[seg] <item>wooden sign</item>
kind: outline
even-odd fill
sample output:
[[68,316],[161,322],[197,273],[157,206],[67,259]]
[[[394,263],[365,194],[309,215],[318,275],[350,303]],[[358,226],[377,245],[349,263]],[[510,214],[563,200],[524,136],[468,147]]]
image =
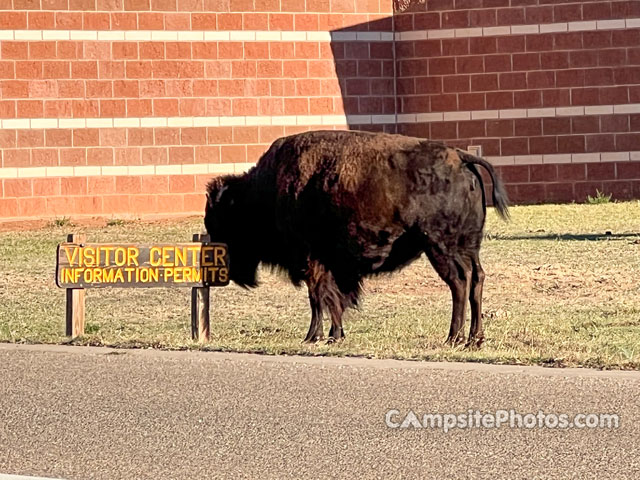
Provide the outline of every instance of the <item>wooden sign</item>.
[[151,245],[80,243],[67,242],[58,245],[56,273],[56,282],[59,287],[72,289],[102,287],[198,287],[223,286],[229,284],[229,257],[226,245],[217,243],[188,243]]

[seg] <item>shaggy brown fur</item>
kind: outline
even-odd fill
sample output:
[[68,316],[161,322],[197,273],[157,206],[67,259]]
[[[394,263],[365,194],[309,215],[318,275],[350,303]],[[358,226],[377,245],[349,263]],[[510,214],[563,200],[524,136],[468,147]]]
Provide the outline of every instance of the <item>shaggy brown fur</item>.
[[397,270],[416,259],[424,252],[452,292],[453,310],[449,341],[458,343],[463,337],[464,312],[467,299],[471,302],[472,318],[469,342],[478,345],[482,342],[481,309],[483,274],[478,257],[485,217],[484,187],[475,165],[481,165],[492,176],[494,204],[501,215],[507,217],[507,204],[503,189],[490,164],[465,152],[423,139],[395,135],[348,131],[315,131],[277,139],[252,170],[245,175],[216,178],[209,183],[205,223],[212,240],[229,244],[232,280],[245,287],[256,286],[256,268],[260,262],[284,269],[296,286],[305,281],[309,290],[312,319],[306,341],[315,341],[323,337],[322,313],[327,312],[331,318],[330,340],[343,338],[342,315],[346,308],[356,305],[364,276]]

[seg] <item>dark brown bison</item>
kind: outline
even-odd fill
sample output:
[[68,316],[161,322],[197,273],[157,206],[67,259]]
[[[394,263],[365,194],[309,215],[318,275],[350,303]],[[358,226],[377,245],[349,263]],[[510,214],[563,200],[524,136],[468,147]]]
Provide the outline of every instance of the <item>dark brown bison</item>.
[[490,163],[462,151],[420,138],[352,131],[314,131],[277,139],[253,168],[245,175],[214,178],[208,185],[205,225],[213,241],[227,243],[229,247],[231,280],[244,287],[256,287],[256,269],[262,263],[284,270],[296,286],[305,281],[308,288],[312,317],[305,341],[314,342],[323,338],[322,314],[327,311],[331,318],[329,342],[343,338],[342,316],[345,309],[357,304],[364,277],[400,269],[415,260],[424,252],[438,273],[451,289],[453,309],[448,341],[455,344],[463,341],[466,301],[471,303],[471,325],[468,344],[479,345],[483,342],[481,307],[484,273],[478,258],[487,208],[482,178],[474,165],[480,165],[488,171],[493,183],[493,203],[502,217],[508,217],[506,195]]

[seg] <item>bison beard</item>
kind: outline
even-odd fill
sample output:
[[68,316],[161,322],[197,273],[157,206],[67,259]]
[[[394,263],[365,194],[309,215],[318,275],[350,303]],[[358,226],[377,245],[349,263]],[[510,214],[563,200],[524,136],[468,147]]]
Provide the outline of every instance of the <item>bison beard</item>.
[[358,304],[363,277],[397,270],[409,264],[424,252],[437,272],[450,288],[453,300],[452,317],[448,341],[456,344],[464,341],[464,323],[467,298],[471,305],[471,323],[468,344],[478,346],[483,342],[481,307],[484,273],[478,259],[486,211],[485,195],[482,178],[474,165],[485,167],[492,180],[493,203],[502,217],[508,217],[506,197],[502,185],[490,164],[465,152],[422,139],[395,135],[348,131],[314,131],[277,139],[253,169],[243,175],[214,178],[208,185],[205,224],[212,240],[229,244],[231,280],[244,287],[256,287],[256,270],[260,263],[283,269],[295,285],[307,283],[312,319],[305,341],[314,342],[323,338],[322,314],[327,312],[331,319],[329,342],[343,338],[342,315],[347,308]]

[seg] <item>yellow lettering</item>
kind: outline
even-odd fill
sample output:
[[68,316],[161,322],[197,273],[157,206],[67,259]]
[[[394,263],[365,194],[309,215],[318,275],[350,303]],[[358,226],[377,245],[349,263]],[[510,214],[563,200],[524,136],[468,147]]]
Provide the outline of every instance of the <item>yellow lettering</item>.
[[78,247],[73,247],[63,246],[69,265],[72,266],[77,261],[78,253]]
[[[104,266],[110,266],[111,264],[111,258],[110,254],[114,249],[114,247],[106,246],[102,248],[102,252],[103,251],[105,255],[104,254],[105,259]],[[100,257],[98,254],[98,262],[100,262]]]
[[112,283],[114,282],[115,270],[112,268],[107,268],[109,269],[104,269],[103,274],[103,282],[106,283]]
[[127,257],[128,255],[127,265],[130,266],[132,265],[139,266],[138,258],[139,254],[139,252],[138,248],[134,247],[128,247],[127,250]]
[[178,246],[175,250],[175,265],[178,266],[186,266],[187,264],[187,258],[188,254],[187,253],[186,248],[178,248]]
[[117,266],[124,266],[127,262],[127,253],[126,249],[122,247],[119,247],[115,249],[114,257],[114,261]]
[[119,282],[124,283],[124,278],[122,270],[118,269],[116,271],[115,269],[114,282],[114,283],[118,283]]
[[159,247],[152,247],[150,250],[150,265],[153,266],[160,266],[161,264],[161,256],[160,258],[161,251]]
[[173,250],[173,247],[163,247],[162,250],[162,265],[166,267],[174,266],[174,262],[171,261],[171,255],[170,255]]
[[186,248],[188,249],[188,250],[191,254],[192,259],[191,264],[195,266],[196,265],[198,265],[198,257],[201,250],[201,246],[191,246]]
[[222,268],[220,268],[218,276],[219,281],[223,283],[225,283],[229,281],[229,279],[228,274],[229,276],[228,268],[224,267]]

